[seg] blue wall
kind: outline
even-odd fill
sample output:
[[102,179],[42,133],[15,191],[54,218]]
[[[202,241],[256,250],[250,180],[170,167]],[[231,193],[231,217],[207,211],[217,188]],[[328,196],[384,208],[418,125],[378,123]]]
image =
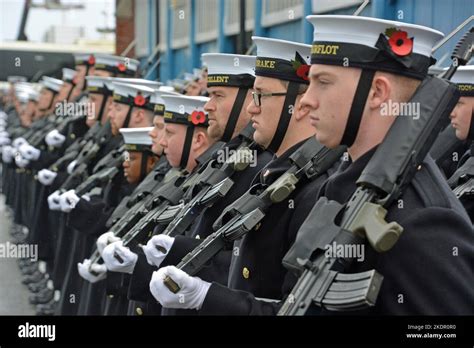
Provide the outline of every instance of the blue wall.
[[[446,34],[450,32],[468,17],[474,13],[474,0],[372,0],[360,15],[394,20],[428,26],[441,31]],[[184,71],[190,71],[194,67],[199,67],[201,54],[207,52],[228,52],[232,49],[231,40],[223,34],[223,26],[221,21],[218,40],[206,43],[194,45],[193,30],[190,34],[191,47],[195,47],[193,55],[190,48],[186,48],[168,51],[163,54],[160,66],[160,77],[162,81],[182,76]],[[303,17],[302,19],[265,28],[256,22],[255,32],[270,37],[308,43],[312,42],[312,28]],[[442,65],[447,66],[450,62],[449,54],[461,36],[466,30],[466,28],[435,53],[435,57],[439,59],[446,55]],[[261,17],[262,0],[254,0],[256,19]],[[352,14],[356,7],[331,12],[333,14]],[[305,0],[305,14],[309,14],[311,10],[311,0]],[[224,13],[225,0],[220,0],[220,14]],[[193,13],[187,18],[193,17]],[[168,25],[168,31],[172,27]]]

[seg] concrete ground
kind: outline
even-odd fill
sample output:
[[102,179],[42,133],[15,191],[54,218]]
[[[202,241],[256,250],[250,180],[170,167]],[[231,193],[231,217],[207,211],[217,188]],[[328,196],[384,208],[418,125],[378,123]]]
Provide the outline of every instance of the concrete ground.
[[[17,259],[0,257],[0,315],[35,315],[34,307],[28,303],[28,298],[30,293],[25,285],[21,284],[22,276],[17,265]],[[10,221],[5,212],[4,197],[0,194],[0,243],[2,244],[12,239],[9,234],[10,226]]]

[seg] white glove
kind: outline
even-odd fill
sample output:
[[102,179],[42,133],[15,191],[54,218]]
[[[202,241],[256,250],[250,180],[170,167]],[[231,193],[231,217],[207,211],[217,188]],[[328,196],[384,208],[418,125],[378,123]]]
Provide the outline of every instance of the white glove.
[[[102,257],[106,266],[109,271],[132,274],[138,259],[138,255],[130,251],[128,247],[123,247],[123,242],[121,240],[108,245],[104,248],[102,252]],[[121,259],[120,262],[115,256],[116,253]]]
[[[91,265],[91,260],[87,259],[85,259],[82,263],[78,263],[78,272],[80,276],[91,283],[95,283],[106,278],[107,274],[106,275],[107,270],[105,265],[101,264],[97,264],[95,263]],[[91,270],[99,275],[95,275],[90,272]]]
[[[8,139],[9,135],[9,134],[6,130],[5,132],[5,128],[0,124],[0,137],[7,137]],[[1,123],[1,119],[0,121]]]
[[98,250],[101,255],[106,246],[110,244],[121,240],[120,238],[115,236],[114,232],[110,231],[103,234],[98,238],[96,243],[97,245]]
[[[163,307],[168,308],[195,309],[199,310],[201,308],[211,284],[197,277],[192,277],[183,271],[179,270],[174,266],[166,266],[154,272],[150,284],[150,291],[155,298]],[[168,276],[170,277],[176,282],[180,288],[179,292],[176,295],[167,288],[163,281]]]
[[164,259],[171,248],[174,242],[175,238],[165,235],[160,234],[152,237],[145,246],[142,247],[146,257],[147,261],[151,266],[155,266],[159,268]]
[[58,130],[54,129],[46,135],[45,140],[45,141],[49,146],[58,147],[62,146],[66,138],[65,136],[60,133],[59,132]]
[[48,202],[49,209],[53,211],[58,211],[61,209],[60,200],[60,191],[58,190],[53,193],[49,195],[47,200]]
[[80,198],[76,195],[74,190],[69,190],[61,195],[59,199],[60,201],[60,208],[62,212],[68,213],[72,211],[80,200]]
[[8,116],[4,111],[0,111],[0,119],[5,120],[9,117]]
[[41,151],[32,146],[28,144],[24,144],[20,146],[19,151],[24,158],[31,161],[31,160],[35,161],[40,157]]
[[11,142],[10,138],[6,137],[0,137],[0,146],[9,145]]
[[70,162],[68,166],[67,167],[67,172],[68,174],[72,174],[73,170],[74,171],[77,161],[73,160],[75,161]]
[[12,146],[6,145],[2,147],[2,161],[5,163],[11,163],[13,159],[15,151],[15,150]]
[[46,186],[47,186],[51,185],[58,174],[55,172],[51,171],[47,169],[42,169],[42,170],[38,172],[38,181],[42,184]]
[[29,144],[28,143],[24,138],[20,137],[15,139],[14,138],[12,145],[17,149],[19,149],[20,146],[25,144]]
[[1,127],[5,127],[7,124],[6,120],[2,118],[0,118],[0,125]]
[[16,152],[15,155],[15,161],[16,165],[20,168],[24,168],[29,164],[29,160],[25,159],[19,152]]

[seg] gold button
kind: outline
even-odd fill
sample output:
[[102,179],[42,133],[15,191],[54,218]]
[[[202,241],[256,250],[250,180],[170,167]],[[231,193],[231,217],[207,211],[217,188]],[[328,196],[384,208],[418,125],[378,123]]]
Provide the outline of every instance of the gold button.
[[250,272],[248,268],[246,267],[244,267],[242,271],[243,276],[246,280],[247,279],[250,277]]
[[109,295],[107,296],[111,299],[114,298],[114,295]]
[[261,228],[261,223],[258,223],[255,228],[255,231],[259,230],[260,226]]
[[136,313],[141,316],[142,314],[143,316],[143,310],[139,307],[136,308]]
[[71,139],[75,139],[76,137],[74,133],[71,133],[70,136]]

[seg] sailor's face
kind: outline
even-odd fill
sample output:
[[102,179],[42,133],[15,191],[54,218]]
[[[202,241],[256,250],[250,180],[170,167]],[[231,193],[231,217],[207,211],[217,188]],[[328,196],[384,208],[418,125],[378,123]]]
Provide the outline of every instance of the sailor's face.
[[53,93],[49,90],[45,88],[43,88],[40,93],[40,95],[38,103],[38,107],[40,110],[44,110],[48,108],[50,105],[51,101],[53,97]]
[[110,110],[109,115],[111,123],[111,127],[112,133],[114,136],[119,134],[119,129],[123,127],[130,106],[120,103],[113,102]]
[[162,116],[156,116],[155,114],[153,121],[153,129],[150,131],[149,136],[151,137],[152,141],[152,152],[159,156],[163,153],[163,148],[160,144],[161,139],[164,137],[165,131],[164,117]]
[[185,90],[186,92],[186,96],[199,96],[201,90],[198,82],[193,82],[189,83]]
[[93,126],[98,118],[100,111],[101,105],[104,97],[102,94],[98,93],[89,93],[89,103],[91,104],[92,108],[88,108],[88,111],[91,111],[91,114],[87,116],[86,123],[89,127]]
[[453,110],[450,115],[452,127],[455,129],[457,138],[463,141],[467,139],[469,132],[471,121],[474,111],[474,97],[461,97]]
[[165,123],[165,128],[164,135],[159,143],[164,149],[164,153],[165,153],[168,161],[173,168],[178,168],[180,164],[183,151],[184,144],[186,132],[186,126],[177,124]]
[[317,140],[322,144],[330,148],[340,145],[357,85],[360,74],[360,69],[345,67],[340,67],[319,64],[312,65],[309,73],[310,83],[308,90],[303,96],[301,100],[303,107],[307,107],[309,111],[311,125],[315,128]]
[[108,71],[102,70],[94,70],[93,74],[94,76],[105,77],[111,77],[112,75],[112,73]]
[[63,82],[63,83],[59,91],[57,98],[58,101],[60,102],[66,99],[72,87],[72,84],[68,82]]
[[123,164],[124,171],[124,175],[126,179],[129,184],[134,184],[138,183],[140,179],[141,169],[141,164],[143,153],[135,151],[125,152],[125,158]]
[[238,88],[234,87],[210,87],[208,89],[210,100],[205,104],[204,109],[208,113],[209,121],[209,125],[207,132],[209,136],[217,141],[221,139],[224,133],[236,96],[238,92]]
[[[265,148],[269,146],[275,134],[283,107],[285,99],[284,95],[280,96],[261,96],[261,105],[257,106],[253,100],[253,99],[248,103],[247,110],[252,122],[253,128],[255,129],[254,136],[254,140]],[[272,78],[257,76],[254,85],[254,91],[260,93],[279,93],[286,92],[286,89],[280,80]]]

